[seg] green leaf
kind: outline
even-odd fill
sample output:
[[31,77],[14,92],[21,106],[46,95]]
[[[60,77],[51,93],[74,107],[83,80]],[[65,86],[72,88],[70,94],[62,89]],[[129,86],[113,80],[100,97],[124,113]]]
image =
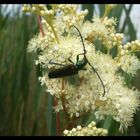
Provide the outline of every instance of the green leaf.
[[109,136],[113,136],[118,135],[119,129],[120,124],[114,120],[113,119],[111,116],[108,116],[104,122],[103,127],[104,128],[108,130],[108,134]]
[[105,11],[105,4],[98,4],[99,11],[99,15],[100,17],[103,16],[103,15]]
[[48,92],[48,99],[47,104],[46,117],[47,121],[48,135],[51,136],[56,135],[56,115],[53,109],[53,98]]
[[124,32],[125,30],[126,25],[129,27],[127,33],[128,34],[130,39],[128,40],[132,41],[130,40],[135,40],[136,38],[136,31],[134,27],[130,17],[130,13],[132,9],[132,6],[134,5],[130,4],[130,7],[129,5],[128,10],[124,4],[123,7],[123,8],[125,12],[126,16],[123,27],[122,26],[121,32]]
[[93,17],[93,11],[94,11],[93,7],[94,9],[93,4],[82,4],[82,10],[83,10],[87,9],[88,11],[88,13],[85,19],[86,20],[91,20]]

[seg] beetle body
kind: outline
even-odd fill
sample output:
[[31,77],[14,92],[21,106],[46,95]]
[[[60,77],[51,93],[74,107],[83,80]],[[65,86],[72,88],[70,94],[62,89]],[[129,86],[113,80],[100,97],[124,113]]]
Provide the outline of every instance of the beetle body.
[[64,67],[63,67],[56,69],[52,70],[48,73],[48,77],[51,79],[52,78],[59,78],[67,76],[69,76],[73,75],[78,74],[78,71],[76,67],[74,66],[76,65],[70,64],[68,65],[67,65]]
[[87,63],[88,62],[84,59],[79,61],[75,64],[70,64],[60,68],[52,70],[48,73],[48,77],[51,79],[52,78],[59,78],[73,75],[78,74],[78,71],[83,69],[84,71],[84,67]]

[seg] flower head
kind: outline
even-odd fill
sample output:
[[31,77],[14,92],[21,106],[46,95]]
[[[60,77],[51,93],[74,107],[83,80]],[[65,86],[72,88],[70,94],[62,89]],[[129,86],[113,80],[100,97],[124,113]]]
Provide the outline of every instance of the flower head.
[[[35,52],[39,51],[37,61],[36,59],[36,64],[40,64],[43,69],[43,76],[39,78],[41,84],[46,86],[46,91],[56,98],[58,102],[57,106],[54,107],[55,111],[65,110],[69,115],[70,118],[75,117],[73,116],[79,117],[83,114],[88,112],[95,113],[96,118],[100,120],[105,118],[106,116],[111,115],[116,121],[120,122],[120,129],[122,130],[130,126],[133,120],[133,116],[136,110],[139,105],[139,91],[132,88],[131,89],[126,86],[123,76],[122,77],[119,73],[120,66],[123,71],[135,75],[137,70],[140,69],[139,60],[134,55],[130,55],[134,49],[127,49],[130,53],[126,53],[122,54],[122,44],[123,34],[116,33],[115,27],[116,23],[116,19],[107,17],[101,18],[97,17],[93,17],[93,22],[85,21],[84,23],[84,18],[88,11],[77,12],[77,5],[65,5],[52,5],[52,11],[45,11],[47,10],[44,6],[40,5],[35,5],[31,8],[34,13],[41,15],[44,19],[42,21],[45,34],[43,38],[40,33],[30,40],[28,47],[29,52],[33,51]],[[96,73],[88,63],[82,68],[86,70],[78,70],[77,74],[66,77],[55,78],[49,79],[48,73],[53,70],[60,70],[60,68],[67,66],[71,64],[75,67],[75,70],[77,70],[78,65],[76,64],[84,61],[84,56],[96,70]],[[93,134],[93,132],[84,128],[81,134],[76,130],[78,129],[81,130],[79,126],[77,129],[72,129],[70,133],[67,129],[64,133],[66,135],[82,135],[83,133],[88,135]],[[94,42],[98,39],[107,49],[108,53],[102,53],[101,51],[97,51],[95,47],[100,47]],[[80,31],[83,37],[86,53],[83,55],[79,55],[79,54],[84,53],[84,49],[80,37],[78,33],[74,28],[70,28],[72,25],[76,26]],[[110,55],[110,50],[116,46],[118,50],[118,53],[115,59]],[[105,86],[106,95],[103,95],[103,86],[97,74],[99,74]],[[130,46],[139,46],[139,42],[126,45]],[[80,59],[77,60],[78,54]],[[72,71],[69,68],[68,71]],[[38,11],[37,13],[34,11]],[[70,63],[69,58],[71,61]]]

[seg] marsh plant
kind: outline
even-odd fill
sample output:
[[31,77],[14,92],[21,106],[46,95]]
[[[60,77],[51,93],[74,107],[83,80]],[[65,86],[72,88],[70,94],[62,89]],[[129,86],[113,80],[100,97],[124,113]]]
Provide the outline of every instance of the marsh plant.
[[[127,77],[134,77],[140,68],[140,62],[135,54],[140,50],[140,41],[136,40],[131,42],[123,43],[123,33],[116,33],[115,27],[118,21],[113,17],[109,18],[108,15],[112,9],[118,5],[105,5],[105,11],[102,17],[94,15],[91,21],[84,20],[89,10],[79,11],[78,9],[79,5],[75,4],[50,4],[49,7],[41,4],[23,5],[23,11],[37,15],[40,29],[40,32],[33,37],[29,42],[28,47],[28,52],[33,52],[37,54],[37,57],[35,61],[35,65],[40,65],[42,72],[42,76],[38,78],[42,85],[44,85],[46,89],[46,94],[51,94],[57,102],[52,108],[54,109],[56,113],[62,111],[67,122],[66,128],[62,131],[65,136],[76,135],[108,135],[108,130],[101,128],[97,128],[95,121],[91,121],[88,125],[84,126],[79,125],[75,126],[75,121],[76,121],[87,114],[94,115],[97,121],[103,120],[108,116],[112,116],[112,118],[120,124],[119,131],[124,132],[128,127],[132,125],[134,115],[138,108],[140,102],[139,97],[140,93],[134,86],[127,84]],[[74,26],[78,28],[82,35],[86,51],[86,57],[92,66],[93,66],[100,76],[103,82],[105,89],[105,93],[103,96],[103,86],[95,72],[89,64],[85,65],[83,70],[79,70],[78,74],[56,78],[49,79],[48,74],[52,70],[67,66],[72,63],[67,59],[70,58],[75,65],[77,61],[77,55],[83,53],[83,45],[79,35],[76,29],[70,27]],[[82,60],[85,55],[80,55],[78,59]],[[111,53],[114,51],[115,49],[115,53]],[[71,72],[71,69],[67,70]]]

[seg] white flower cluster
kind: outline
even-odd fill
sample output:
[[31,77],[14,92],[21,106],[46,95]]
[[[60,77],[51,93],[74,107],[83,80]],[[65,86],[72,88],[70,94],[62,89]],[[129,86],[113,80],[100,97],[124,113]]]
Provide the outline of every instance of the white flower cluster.
[[59,4],[61,5],[55,4],[57,5],[53,4],[51,5],[53,10],[57,12],[62,12],[60,13],[64,16],[61,16],[61,22],[65,25],[62,27],[68,28],[72,25],[76,24],[80,25],[82,24],[84,19],[88,12],[88,10],[81,11],[79,12],[77,11],[78,5],[71,4],[67,5],[69,4]]
[[109,133],[108,132],[107,130],[102,128],[98,128],[97,129],[96,124],[93,120],[87,127],[83,127],[79,125],[79,126],[76,127],[78,128],[74,128],[71,130],[64,130],[64,136],[105,136]]
[[[51,5],[53,12],[51,13],[56,13],[52,19],[52,23],[48,23],[48,20],[44,19],[43,23],[43,27],[45,34],[44,38],[40,34],[31,39],[28,46],[28,52],[40,50],[36,64],[40,64],[46,70],[43,73],[43,77],[39,77],[41,84],[46,86],[46,91],[56,98],[58,102],[57,106],[54,107],[57,112],[61,110],[65,110],[69,115],[69,117],[79,117],[83,114],[89,112],[94,112],[97,119],[103,119],[110,114],[116,121],[120,122],[120,131],[130,126],[133,120],[133,116],[139,104],[139,91],[126,87],[123,78],[118,73],[118,64],[125,71],[135,76],[137,70],[140,69],[140,63],[138,59],[133,55],[120,55],[120,47],[122,44],[123,35],[115,32],[115,26],[116,22],[114,18],[110,19],[106,17],[104,18],[94,17],[92,22],[86,21],[82,24],[85,14],[86,16],[87,12],[80,12],[80,14],[77,14],[77,5],[69,5]],[[80,31],[84,39],[86,54],[87,59],[96,70],[99,74],[105,86],[106,92],[104,97],[103,94],[103,87],[98,77],[89,64],[84,67],[87,70],[80,70],[77,75],[70,76],[51,79],[48,78],[48,72],[52,69],[56,69],[64,66],[54,64],[50,64],[49,61],[60,64],[65,65],[71,64],[68,60],[69,57],[76,65],[77,60],[76,58],[78,54],[83,53],[83,47],[78,32],[73,28],[67,28],[71,25],[75,25]],[[100,39],[103,43],[109,50],[116,46],[119,50],[117,60],[113,59],[110,55],[95,51],[95,45],[92,41],[97,38]],[[80,60],[82,60],[84,56],[80,55]],[[80,19],[79,15],[82,15]],[[59,13],[60,11],[64,14]]]
[[134,40],[136,41],[128,42],[128,43],[124,45],[124,49],[138,50],[140,49],[140,41],[138,40]]
[[84,27],[82,24],[81,30],[84,36],[89,42],[93,42],[94,40],[99,39],[102,43],[104,45],[110,50],[112,48],[116,46],[120,46],[122,43],[123,38],[123,34],[117,33],[116,34],[115,27],[116,23],[116,19],[112,17],[112,18],[109,19],[108,17],[103,18],[103,19],[96,16],[94,18],[93,16],[92,22],[93,20],[93,24],[90,24],[92,23],[88,21],[84,22]]
[[116,60],[118,61],[118,67],[119,67],[125,72],[133,77],[135,76],[137,72],[140,68],[140,61],[138,59],[134,54],[136,52],[140,51],[140,41],[138,40],[134,40],[136,41],[129,42],[123,45],[120,45],[119,48],[119,56]]
[[122,70],[128,74],[129,74],[134,77],[139,69],[140,69],[140,62],[137,58],[136,56],[128,54],[124,54],[126,55],[121,56],[119,60],[121,62],[118,64],[119,68],[120,66]]

